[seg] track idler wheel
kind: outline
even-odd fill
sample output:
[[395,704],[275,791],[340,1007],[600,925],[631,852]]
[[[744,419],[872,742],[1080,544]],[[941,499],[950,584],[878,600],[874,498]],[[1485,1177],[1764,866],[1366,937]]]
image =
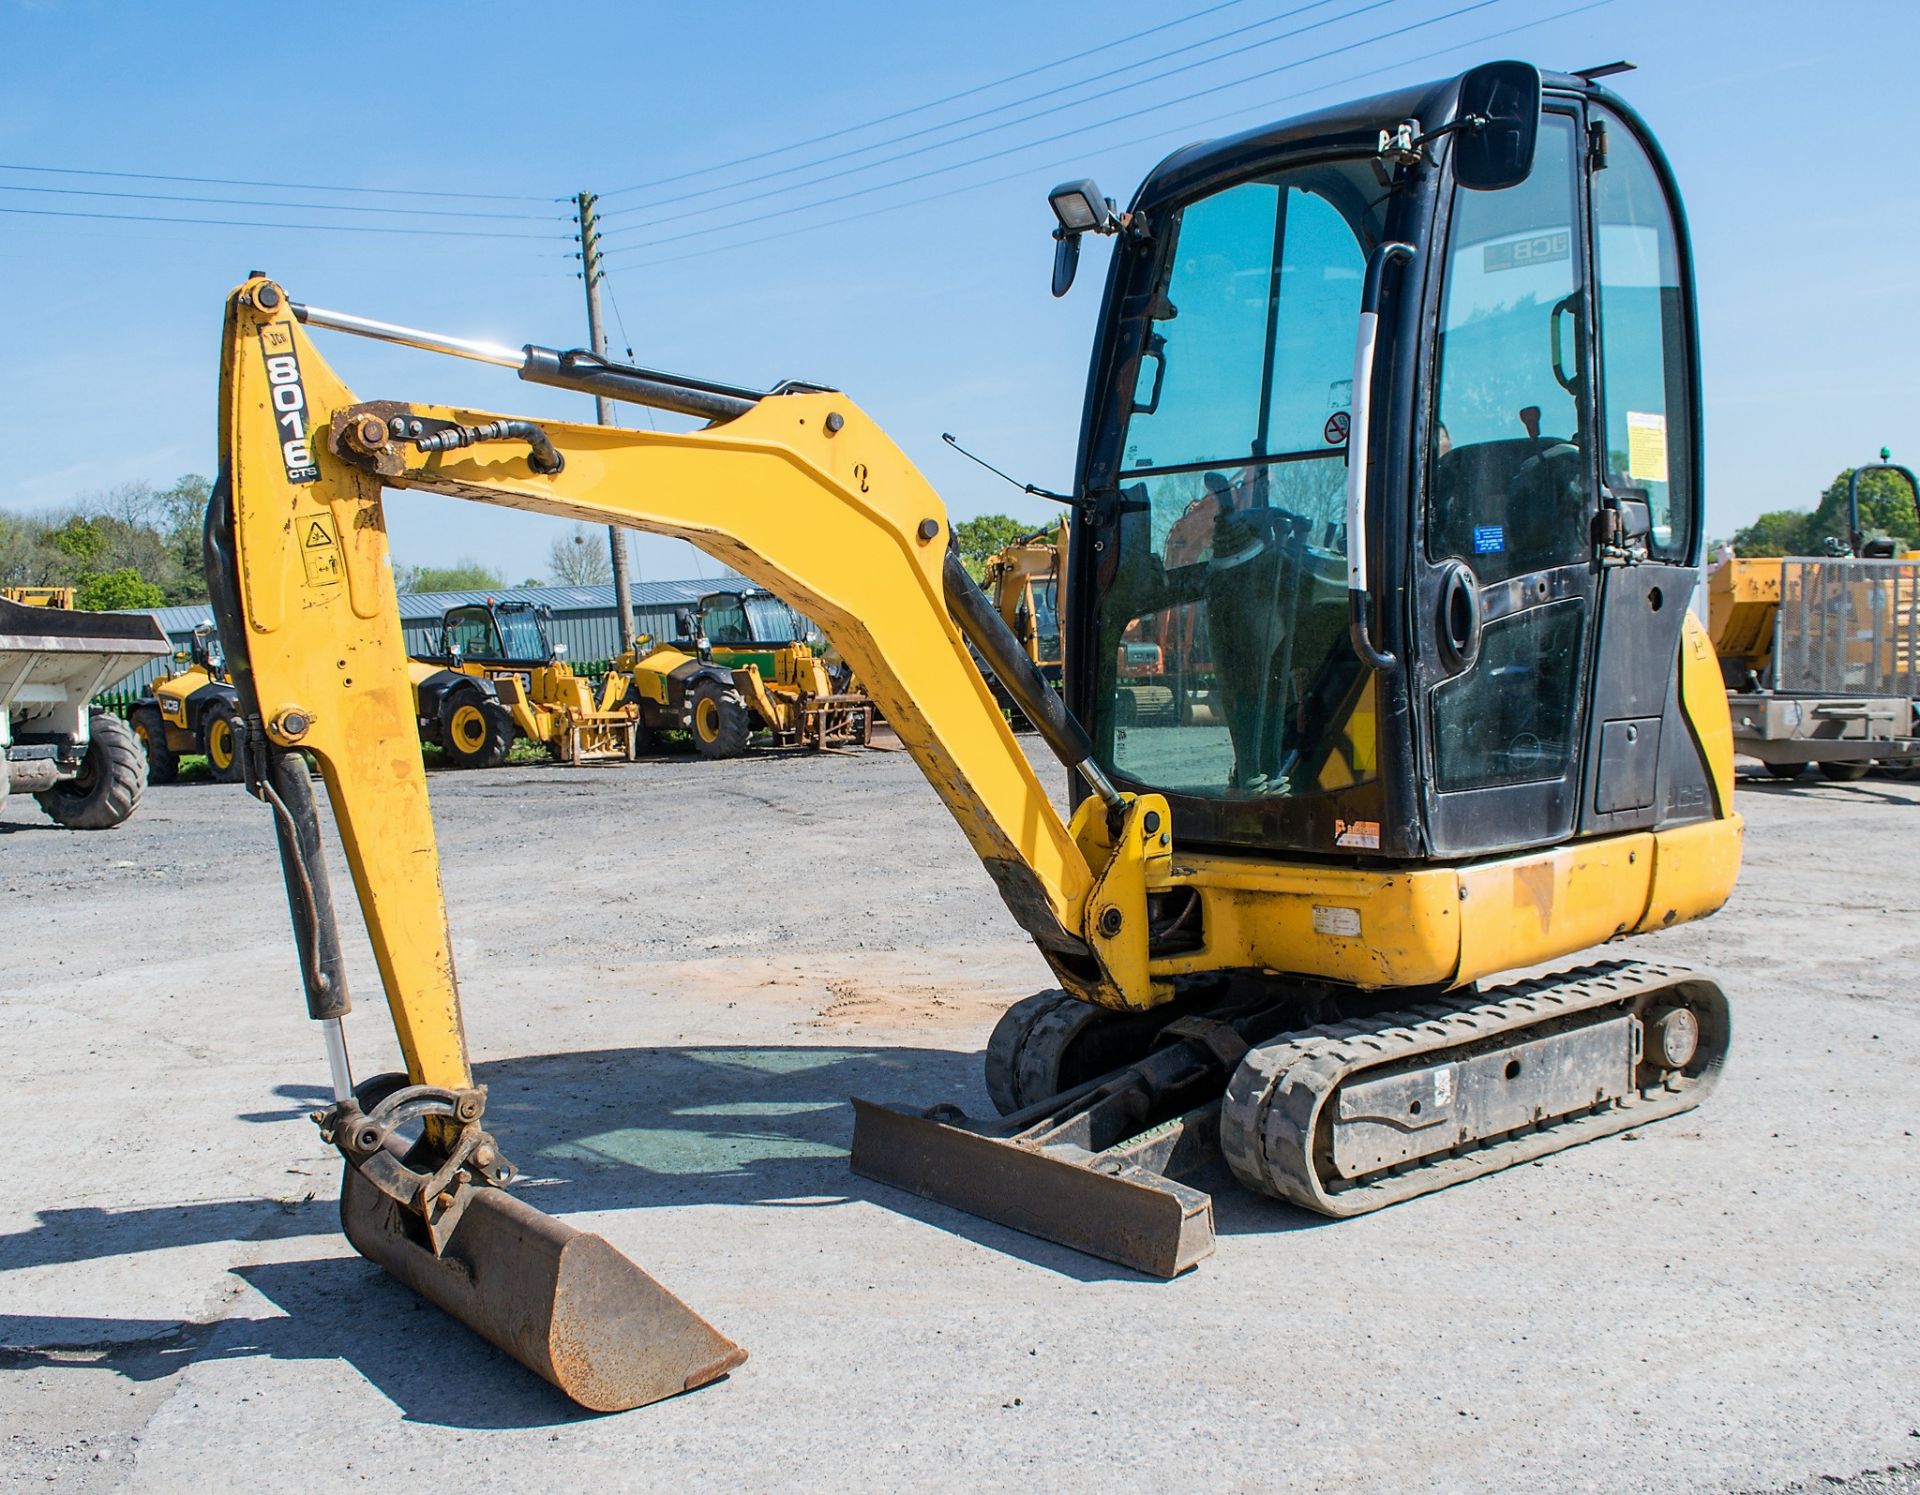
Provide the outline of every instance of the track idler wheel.
[[[341,1198],[342,1228],[357,1251],[591,1411],[616,1411],[644,1405],[715,1381],[747,1358],[745,1352],[603,1238],[552,1218],[496,1185],[513,1174],[479,1123],[484,1090],[442,1091],[387,1075],[360,1087],[355,1100],[328,1111],[322,1125],[347,1159]],[[430,1136],[452,1135],[450,1146],[423,1138],[409,1145],[401,1134],[417,1125]]]
[[1161,1031],[1185,1009],[1173,1005],[1142,1013],[1122,1013],[1096,1006],[1058,990],[1049,990],[1024,999],[1005,1011],[993,1030],[985,1056],[985,1081],[990,1098],[1001,1115],[1012,1115],[1137,1061],[1150,1050]]

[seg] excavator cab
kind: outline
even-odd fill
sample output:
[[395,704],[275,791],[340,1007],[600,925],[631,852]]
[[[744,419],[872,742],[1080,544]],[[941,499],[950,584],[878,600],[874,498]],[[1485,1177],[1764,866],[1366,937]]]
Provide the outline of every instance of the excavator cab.
[[[1080,454],[1070,576],[1069,700],[1117,785],[1166,794],[1185,845],[1261,853],[1423,862],[1711,815],[1709,776],[1672,689],[1699,548],[1698,364],[1684,219],[1664,158],[1632,111],[1572,78],[1542,85],[1511,73],[1378,99],[1178,153],[1147,178],[1118,229]],[[1532,156],[1493,180],[1459,169],[1474,128],[1433,136],[1475,109],[1453,101],[1477,87],[1514,116],[1537,115]],[[1138,636],[1161,642],[1164,670],[1210,709],[1140,721],[1123,645]]]
[[[1244,1185],[1328,1216],[1353,1216],[1691,1109],[1713,1088],[1731,1037],[1728,1001],[1708,975],[1616,957],[1490,986],[1505,974],[1712,913],[1730,894],[1740,858],[1728,706],[1705,632],[1687,616],[1701,525],[1697,350],[1685,223],[1666,162],[1638,117],[1592,78],[1502,63],[1174,154],[1121,210],[1086,181],[1056,189],[1055,291],[1069,288],[1086,233],[1114,240],[1069,510],[1064,699],[962,563],[945,505],[903,452],[842,392],[793,382],[760,391],[531,344],[511,349],[298,303],[260,274],[230,297],[223,344],[222,471],[207,512],[207,574],[247,707],[246,782],[273,809],[309,1010],[324,1032],[335,1101],[317,1119],[346,1162],[342,1217],[355,1247],[590,1407],[631,1406],[715,1380],[745,1353],[609,1246],[521,1203],[469,1063],[424,771],[399,745],[416,730],[383,509],[386,491],[422,491],[685,538],[822,626],[883,712],[1058,982],[1007,1010],[983,1056],[995,1118],[856,1099],[851,1166],[867,1175],[1160,1276],[1187,1270],[1214,1248],[1211,1198],[1180,1179],[1221,1156]],[[424,402],[360,401],[321,356],[309,330],[327,329],[498,365],[531,382],[699,417],[702,429],[670,431],[528,419]],[[351,1005],[304,753],[322,770],[407,1072],[356,1080],[342,1025]],[[1071,776],[1073,811],[1064,817],[1001,709],[989,671]]]

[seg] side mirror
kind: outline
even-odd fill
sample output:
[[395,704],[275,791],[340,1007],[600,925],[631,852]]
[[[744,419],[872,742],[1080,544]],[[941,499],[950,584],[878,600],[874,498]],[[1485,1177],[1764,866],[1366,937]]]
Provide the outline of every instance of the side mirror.
[[1487,63],[1468,71],[1461,80],[1456,118],[1460,124],[1454,144],[1454,175],[1461,187],[1482,191],[1499,190],[1519,184],[1530,174],[1535,155],[1541,108],[1541,78],[1533,65],[1512,60]]
[[1068,233],[1057,229],[1054,233],[1055,247],[1051,285],[1051,292],[1054,298],[1063,297],[1071,287],[1076,276],[1080,247],[1080,235]]
[[1119,231],[1121,223],[1113,205],[1089,178],[1058,185],[1049,194],[1049,203],[1059,225],[1053,235],[1056,244],[1052,280],[1052,295],[1057,298],[1063,296],[1072,285],[1077,268],[1081,237],[1084,233],[1113,234]]

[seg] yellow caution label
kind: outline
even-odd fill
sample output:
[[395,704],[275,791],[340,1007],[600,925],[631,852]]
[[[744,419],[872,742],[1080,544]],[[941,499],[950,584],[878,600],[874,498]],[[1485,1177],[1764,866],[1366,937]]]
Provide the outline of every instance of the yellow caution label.
[[342,559],[333,520],[326,513],[300,516],[294,521],[308,586],[316,587],[338,585],[343,577]]
[[1631,478],[1639,482],[1667,483],[1668,477],[1667,426],[1664,414],[1628,411],[1626,419],[1628,440],[1628,473]]

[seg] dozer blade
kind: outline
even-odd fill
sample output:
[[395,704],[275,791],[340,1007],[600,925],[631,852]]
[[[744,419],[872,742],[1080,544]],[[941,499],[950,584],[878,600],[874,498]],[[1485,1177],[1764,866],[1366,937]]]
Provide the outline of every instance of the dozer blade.
[[[1213,1253],[1215,1245],[1211,1196],[1112,1152],[1097,1154],[1067,1144],[1042,1145],[1017,1137],[999,1136],[907,1109],[854,1098],[855,1124],[850,1165],[856,1173],[1016,1229],[1158,1277],[1171,1278]],[[1185,1123],[1207,1128],[1205,1117],[1169,1123],[1168,1138]]]
[[591,1411],[621,1411],[704,1386],[743,1362],[748,1355],[603,1238],[550,1217],[502,1189],[476,1186],[441,1255],[420,1244],[420,1223],[349,1164],[343,1182],[341,1212],[344,1231],[357,1251]]

